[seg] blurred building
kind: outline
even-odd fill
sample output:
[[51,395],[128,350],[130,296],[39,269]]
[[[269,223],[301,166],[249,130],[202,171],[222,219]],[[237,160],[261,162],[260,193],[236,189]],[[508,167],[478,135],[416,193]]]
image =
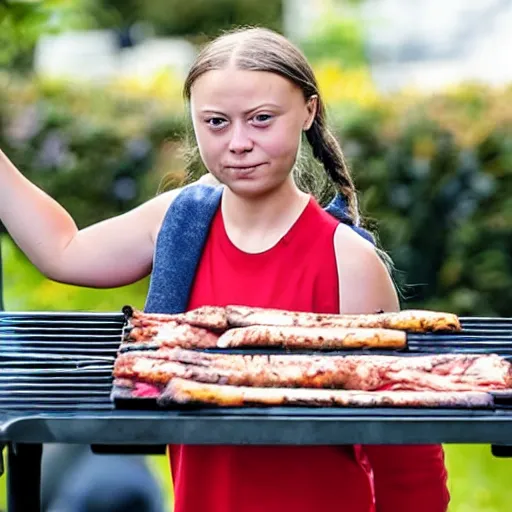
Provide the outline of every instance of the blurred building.
[[54,35],[45,35],[39,41],[36,47],[34,58],[35,72],[42,75],[73,80],[104,82],[123,77],[145,81],[164,71],[170,71],[179,78],[185,76],[196,55],[196,48],[190,43],[182,38],[164,37],[148,37],[127,45],[113,30],[93,30],[89,31],[71,31]]
[[511,50],[512,46],[512,0],[363,0],[358,10],[349,7],[354,3],[347,0],[285,0],[285,27],[288,34],[296,40],[309,34],[314,23],[329,9],[337,8],[345,15],[358,16],[363,24],[366,36],[368,54],[374,79],[381,90],[389,91],[409,87],[426,90],[436,90],[461,81],[478,81],[495,85],[512,82]]
[[415,3],[404,0],[367,0],[363,3],[362,14],[367,29],[368,47],[374,78],[383,90],[392,90],[406,86],[430,90],[443,88],[455,82],[468,81],[479,81],[495,85],[512,82],[511,50],[512,46],[512,0],[423,0]]

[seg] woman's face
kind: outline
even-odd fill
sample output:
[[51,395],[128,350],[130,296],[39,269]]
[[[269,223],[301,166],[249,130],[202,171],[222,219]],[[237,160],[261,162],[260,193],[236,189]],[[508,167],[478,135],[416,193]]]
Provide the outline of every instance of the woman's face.
[[191,106],[193,123],[201,157],[208,170],[220,181],[238,195],[252,197],[263,195],[280,187],[288,178],[297,158],[302,130],[310,128],[316,109],[316,97],[306,102],[301,90],[290,81],[274,73],[240,70],[230,67],[225,69],[208,71],[196,80],[191,89]]

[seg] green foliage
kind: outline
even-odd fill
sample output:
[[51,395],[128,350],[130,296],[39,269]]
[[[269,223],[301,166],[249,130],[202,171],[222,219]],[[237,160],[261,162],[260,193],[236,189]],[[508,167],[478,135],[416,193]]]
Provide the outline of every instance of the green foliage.
[[81,227],[124,212],[155,194],[160,180],[167,169],[158,170],[159,149],[166,143],[180,137],[185,129],[182,114],[171,113],[151,100],[128,100],[122,96],[109,94],[105,91],[87,90],[56,83],[39,83],[29,84],[21,82],[4,89],[0,99],[0,146],[28,177],[63,204]]
[[324,16],[317,24],[314,28],[312,34],[305,40],[301,42],[301,46],[308,59],[316,62],[325,60],[338,62],[345,69],[355,68],[366,65],[367,61],[365,50],[364,34],[360,22],[353,18],[333,14]]
[[418,306],[451,311],[467,315],[511,316],[512,290],[512,203],[510,199],[512,191],[512,111],[508,105],[512,95],[512,89],[497,92],[475,87],[467,87],[458,92],[421,99],[401,105],[391,102],[382,104],[380,108],[351,118],[338,128],[353,167],[364,210],[370,219],[375,219],[383,247],[390,253],[399,271],[403,272],[404,293],[409,307]]
[[509,483],[509,477],[512,466],[512,460],[507,458],[501,459],[493,457],[489,445],[444,445],[448,475],[448,484],[451,496],[449,512],[504,512],[510,508],[509,504],[512,497],[512,490]]
[[91,8],[97,13],[100,23],[105,26],[128,26],[137,21],[149,22],[158,34],[189,37],[194,39],[214,36],[229,26],[238,25],[258,25],[280,30],[282,23],[282,0],[267,0],[263,2],[259,0],[190,0],[185,2],[178,0],[153,0],[149,2],[140,0],[121,1],[117,0],[103,0],[98,2],[89,2]]
[[90,19],[80,10],[81,0],[75,0],[71,2],[64,0],[2,0],[0,4],[0,67],[7,67],[28,70],[30,66],[32,51],[38,38],[43,35],[53,33],[68,28],[74,28],[90,26]]

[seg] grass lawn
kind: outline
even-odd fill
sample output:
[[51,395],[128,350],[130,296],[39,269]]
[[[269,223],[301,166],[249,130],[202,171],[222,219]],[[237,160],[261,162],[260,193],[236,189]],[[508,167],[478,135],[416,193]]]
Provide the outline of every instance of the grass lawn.
[[[119,311],[124,304],[131,304],[142,308],[147,287],[147,281],[115,290],[93,290],[62,285],[44,279],[6,238],[2,242],[4,261],[4,293],[6,310],[15,311],[45,310],[110,311]],[[452,498],[450,512],[504,512],[512,509],[512,486],[509,481],[512,470],[512,459],[497,459],[492,457],[489,446],[485,445],[445,445],[449,475],[449,484]],[[164,456],[148,457],[148,462],[157,475],[171,503],[172,499],[168,463]],[[5,498],[6,475],[0,481],[0,509],[6,509]]]

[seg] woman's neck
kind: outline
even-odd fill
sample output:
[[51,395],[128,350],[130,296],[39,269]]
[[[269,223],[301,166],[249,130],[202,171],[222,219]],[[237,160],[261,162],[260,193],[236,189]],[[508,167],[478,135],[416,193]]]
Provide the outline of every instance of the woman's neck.
[[310,196],[299,190],[291,177],[280,188],[267,195],[255,198],[247,198],[238,196],[226,188],[223,194],[221,207],[226,230],[231,241],[241,250],[255,253],[267,250],[276,244],[289,230],[300,216],[309,202]]

